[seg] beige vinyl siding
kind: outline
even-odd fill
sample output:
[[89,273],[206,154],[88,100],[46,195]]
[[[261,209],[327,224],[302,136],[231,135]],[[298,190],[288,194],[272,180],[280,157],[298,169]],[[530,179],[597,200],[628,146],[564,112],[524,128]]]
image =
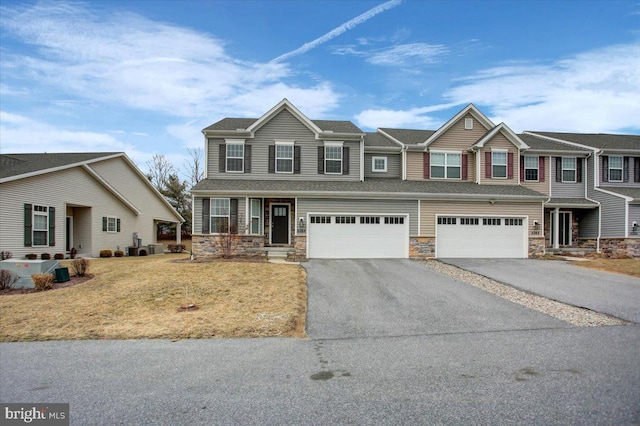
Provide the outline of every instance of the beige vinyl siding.
[[[394,178],[401,179],[402,176],[401,171],[401,156],[398,154],[373,154],[366,153],[364,162],[365,170],[365,178]],[[387,172],[372,172],[372,157],[387,157]]]
[[[429,145],[429,150],[457,150],[465,152],[484,135],[487,133],[488,128],[486,128],[470,114],[467,114],[461,118],[439,137]],[[473,130],[465,130],[464,126],[465,118],[473,118]]]
[[424,175],[423,152],[406,152],[407,170],[407,180],[423,180]]
[[[207,198],[238,198],[238,234],[246,234],[247,226],[248,224],[246,220],[246,197],[231,197],[224,195],[226,196],[218,196],[204,197]],[[194,217],[192,226],[193,234],[202,234],[202,203],[203,197],[195,197],[193,209],[194,211]]]
[[[344,147],[349,147],[349,175],[318,174],[318,147],[324,146],[324,141],[316,140],[314,133],[298,120],[287,110],[283,110],[255,132],[255,138],[247,138],[244,146],[251,146],[251,173],[219,173],[219,145],[224,143],[224,139],[209,139],[208,144],[207,162],[208,178],[217,179],[275,180],[303,179],[308,180],[343,180],[360,181],[360,141],[344,141]],[[268,147],[275,144],[275,139],[290,139],[295,140],[295,145],[301,147],[301,174],[277,173],[269,173],[269,167]],[[342,141],[337,136],[336,141]]]
[[[519,174],[519,161],[518,150],[502,133],[498,133],[485,144],[483,149],[480,152],[480,184],[513,185],[518,185],[520,181]],[[513,178],[509,179],[499,178],[495,179],[491,178],[486,178],[486,152],[491,152],[492,149],[506,149],[509,153],[513,154],[514,161],[513,168]]]
[[[539,182],[521,181],[521,185],[546,195],[549,195],[550,191],[551,177],[550,173],[550,169],[551,157],[544,157],[545,159],[544,171],[545,181],[543,182],[537,181]],[[518,161],[518,170],[520,170],[520,164]],[[522,158],[527,154],[522,154]]]
[[529,232],[533,232],[534,221],[542,222],[542,204],[538,202],[526,203],[517,203],[497,201],[493,205],[486,201],[471,202],[457,201],[437,201],[423,200],[420,202],[421,236],[435,236],[435,229],[436,215],[448,215],[475,216],[481,217],[488,216],[527,216],[529,219]]
[[296,222],[301,217],[306,219],[307,213],[312,212],[323,213],[380,214],[409,214],[410,226],[410,235],[417,235],[418,229],[418,200],[412,200],[379,199],[375,200],[359,199],[312,199],[298,198],[296,217]]
[[[101,184],[85,171],[79,168],[74,168],[0,184],[0,197],[2,201],[0,208],[0,246],[3,251],[12,251],[14,258],[21,258],[28,253],[65,253],[65,243],[66,215],[70,208],[79,213],[74,219],[74,244],[79,254],[89,254],[97,257],[101,249],[117,250],[118,245],[122,250],[131,245],[133,232],[138,232],[144,244],[152,243],[155,239],[155,231],[151,217],[144,215],[137,216]],[[24,247],[24,203],[56,207],[55,239],[56,245],[52,247]],[[121,233],[107,233],[102,231],[102,216],[113,216],[121,219]],[[140,205],[141,211],[146,208]]]

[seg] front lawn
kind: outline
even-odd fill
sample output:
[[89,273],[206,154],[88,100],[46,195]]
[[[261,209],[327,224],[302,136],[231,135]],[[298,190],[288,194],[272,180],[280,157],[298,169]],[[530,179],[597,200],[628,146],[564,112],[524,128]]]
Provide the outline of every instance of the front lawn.
[[594,259],[586,261],[577,261],[572,263],[576,265],[599,270],[624,274],[633,276],[640,277],[640,260],[636,259],[610,259],[602,258],[600,259]]
[[[227,337],[304,336],[304,324],[306,312],[306,278],[304,269],[297,265],[244,262],[227,262],[193,263],[184,255],[157,255],[159,256],[92,259],[88,272],[95,275],[94,279],[72,287],[30,294],[8,295],[0,297],[0,341],[163,338],[170,339]],[[180,308],[194,303],[198,309],[184,311]]]

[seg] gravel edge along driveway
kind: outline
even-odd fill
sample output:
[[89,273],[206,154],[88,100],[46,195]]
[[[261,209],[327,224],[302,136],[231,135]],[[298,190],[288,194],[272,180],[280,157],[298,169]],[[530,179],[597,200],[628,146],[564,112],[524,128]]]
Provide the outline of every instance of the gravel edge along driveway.
[[427,267],[437,272],[479,288],[510,301],[546,314],[574,325],[582,327],[618,325],[630,325],[630,322],[605,314],[577,307],[542,297],[531,293],[525,292],[478,274],[435,260],[419,261]]

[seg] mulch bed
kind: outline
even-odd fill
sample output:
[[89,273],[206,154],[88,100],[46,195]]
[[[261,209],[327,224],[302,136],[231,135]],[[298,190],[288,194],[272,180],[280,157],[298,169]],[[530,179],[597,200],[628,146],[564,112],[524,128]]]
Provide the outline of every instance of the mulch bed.
[[[69,281],[65,282],[58,282],[54,283],[52,290],[55,290],[74,286],[85,282],[94,278],[94,274],[87,274],[83,276],[76,276],[78,275],[71,276]],[[26,294],[40,292],[34,288],[15,288],[13,289],[6,289],[0,291],[0,296],[12,295],[21,294]]]

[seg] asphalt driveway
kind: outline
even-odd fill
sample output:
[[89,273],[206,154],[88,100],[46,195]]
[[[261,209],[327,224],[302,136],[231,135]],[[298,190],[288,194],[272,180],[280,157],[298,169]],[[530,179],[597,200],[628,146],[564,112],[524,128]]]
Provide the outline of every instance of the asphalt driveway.
[[569,327],[567,323],[510,302],[464,283],[438,273],[410,260],[385,259],[359,260],[312,260],[303,264],[307,272],[308,300],[307,332],[311,339],[411,335],[555,328]]
[[523,290],[576,306],[583,307],[640,324],[640,278],[620,274],[597,271],[573,265],[567,262],[529,259],[446,259],[442,261],[470,271],[474,272]]

